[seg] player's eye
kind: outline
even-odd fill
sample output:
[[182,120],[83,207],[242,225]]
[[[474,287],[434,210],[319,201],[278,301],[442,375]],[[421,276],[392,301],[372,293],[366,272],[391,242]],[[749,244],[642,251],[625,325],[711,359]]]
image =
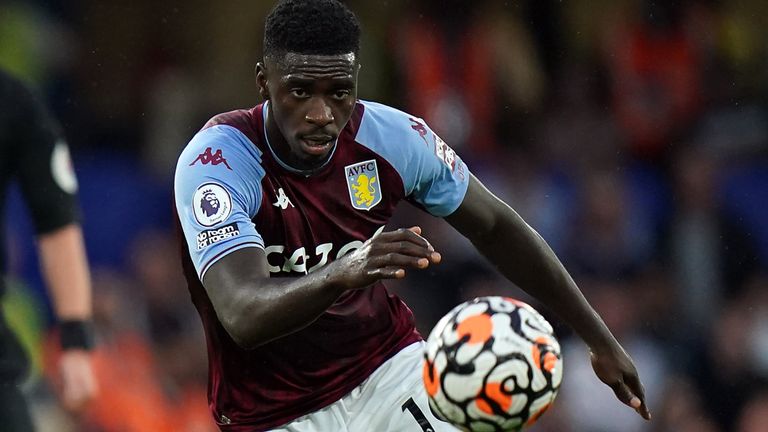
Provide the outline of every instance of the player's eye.
[[333,97],[338,100],[342,100],[346,98],[351,95],[351,91],[347,89],[339,89],[341,90],[337,90],[333,93]]
[[301,98],[305,98],[309,96],[309,94],[305,89],[299,88],[295,88],[290,90],[290,92],[294,97]]

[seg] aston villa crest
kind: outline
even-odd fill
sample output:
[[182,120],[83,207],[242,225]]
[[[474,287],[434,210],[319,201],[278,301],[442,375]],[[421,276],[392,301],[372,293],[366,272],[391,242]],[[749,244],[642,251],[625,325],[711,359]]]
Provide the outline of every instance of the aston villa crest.
[[377,165],[375,159],[353,164],[345,167],[345,174],[352,206],[356,209],[363,210],[369,210],[379,203],[382,199],[381,186],[377,169]]

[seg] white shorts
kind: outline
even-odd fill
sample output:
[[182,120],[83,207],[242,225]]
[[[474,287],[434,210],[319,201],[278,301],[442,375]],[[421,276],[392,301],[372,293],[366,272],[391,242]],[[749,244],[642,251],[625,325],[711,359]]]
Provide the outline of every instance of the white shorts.
[[272,431],[275,432],[453,432],[458,430],[449,424],[437,419],[432,413],[428,405],[427,395],[422,382],[422,365],[424,342],[420,341],[406,347],[379,367],[361,384],[341,399],[326,407],[297,419]]

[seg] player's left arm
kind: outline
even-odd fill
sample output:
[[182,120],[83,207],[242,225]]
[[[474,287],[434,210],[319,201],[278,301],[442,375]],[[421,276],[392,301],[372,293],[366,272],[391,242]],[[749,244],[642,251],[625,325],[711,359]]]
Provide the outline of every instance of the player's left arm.
[[571,326],[574,330],[589,346],[594,369],[598,377],[613,389],[617,397],[624,403],[630,406],[646,419],[650,419],[650,413],[645,402],[644,390],[632,360],[615,338],[597,313],[589,304],[567,271],[543,238],[510,207],[490,192],[471,174],[468,189],[458,209],[445,218],[451,225],[470,240],[481,253],[511,281],[539,300]]

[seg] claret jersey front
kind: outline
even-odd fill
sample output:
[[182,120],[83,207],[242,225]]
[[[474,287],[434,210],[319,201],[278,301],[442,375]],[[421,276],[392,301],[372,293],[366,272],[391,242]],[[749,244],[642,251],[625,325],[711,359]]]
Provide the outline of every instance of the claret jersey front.
[[184,240],[182,257],[191,295],[206,330],[209,361],[209,400],[214,416],[223,431],[268,430],[333,403],[362,383],[376,368],[402,348],[420,339],[410,310],[380,282],[361,290],[349,291],[308,327],[251,350],[242,349],[231,339],[219,321],[201,282],[207,270],[224,256],[245,247],[264,248],[272,277],[300,277],[360,247],[364,241],[382,231],[400,200],[406,199],[436,216],[448,216],[462,203],[470,177],[465,165],[450,148],[419,119],[378,103],[358,102],[327,163],[310,174],[294,170],[275,156],[265,135],[265,118],[268,104],[215,116],[192,140],[179,157],[175,179],[175,201]]

